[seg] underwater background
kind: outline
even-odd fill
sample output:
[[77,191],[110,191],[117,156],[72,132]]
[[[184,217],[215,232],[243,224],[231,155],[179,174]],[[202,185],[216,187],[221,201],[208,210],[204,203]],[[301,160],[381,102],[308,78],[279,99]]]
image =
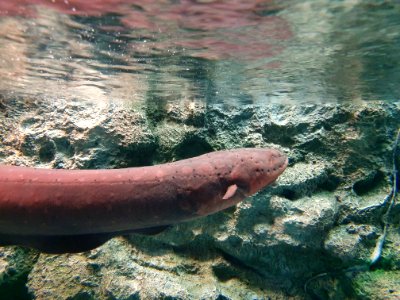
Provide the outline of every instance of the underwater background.
[[289,156],[289,166],[275,184],[225,211],[189,222],[177,224],[156,235],[132,235],[115,238],[98,248],[79,254],[51,255],[16,246],[0,248],[0,299],[339,299],[400,299],[400,206],[397,199],[399,154],[398,145],[400,120],[400,2],[371,0],[316,1],[300,0],[162,0],[92,0],[0,0],[0,164],[49,168],[88,169],[134,167],[170,162],[217,150],[247,147],[270,147],[279,149]]

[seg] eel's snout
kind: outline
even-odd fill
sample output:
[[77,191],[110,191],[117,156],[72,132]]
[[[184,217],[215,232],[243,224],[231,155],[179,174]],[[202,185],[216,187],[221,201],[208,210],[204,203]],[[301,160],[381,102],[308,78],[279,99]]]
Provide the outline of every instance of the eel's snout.
[[288,164],[288,160],[287,156],[283,153],[275,149],[269,149],[262,152],[258,153],[258,161],[254,170],[250,186],[250,193],[252,194],[269,185],[276,181],[277,178],[283,173],[286,168]]
[[271,159],[273,167],[272,170],[277,173],[277,177],[278,176],[286,169],[288,162],[288,157],[283,153],[277,150],[273,150],[274,153],[271,154]]
[[273,179],[274,182],[280,174],[281,175],[286,168],[288,164],[288,158],[285,154],[280,151],[273,149],[272,149],[266,162],[265,163],[268,172],[266,172],[265,180]]

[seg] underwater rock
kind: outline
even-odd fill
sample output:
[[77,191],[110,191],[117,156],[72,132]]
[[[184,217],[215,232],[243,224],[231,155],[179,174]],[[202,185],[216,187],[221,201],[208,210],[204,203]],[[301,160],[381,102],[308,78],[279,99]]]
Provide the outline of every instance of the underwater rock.
[[0,283],[1,299],[29,299],[29,292],[26,284],[28,276],[37,261],[39,254],[35,251],[17,247],[8,247],[6,248],[0,247]]
[[312,161],[308,163],[300,162],[293,165],[290,172],[287,172],[281,179],[277,188],[280,194],[285,198],[293,201],[301,198],[305,196],[309,196],[321,189],[325,188],[329,179],[329,173],[331,173],[330,169],[332,168],[328,161]]
[[[9,131],[3,139],[9,140],[14,136],[12,145],[2,145],[7,149],[11,149],[14,153],[6,158],[8,163],[18,163],[12,159],[21,151],[26,159],[24,165],[37,165],[58,168],[97,168],[114,166],[143,165],[150,163],[156,145],[154,136],[146,125],[146,120],[142,113],[133,113],[128,110],[109,105],[98,106],[90,103],[79,104],[73,102],[55,101],[49,103],[45,102],[33,106],[29,104],[23,106],[18,117],[21,126]],[[9,112],[9,119],[16,117]],[[122,155],[126,158],[121,160]]]
[[[201,262],[170,246],[166,246],[156,240],[137,236],[132,244],[123,238],[116,238],[110,241],[100,248],[89,252],[85,258],[81,255],[46,256],[42,255],[36,265],[28,284],[30,290],[38,290],[37,297],[41,299],[71,299],[82,297],[86,299],[218,299],[225,297],[229,299],[262,299],[263,291],[259,288],[250,287],[244,282],[238,279],[237,270],[233,268],[235,275],[229,280],[220,281],[214,274],[217,265],[224,262],[214,254]],[[54,272],[58,274],[58,278],[53,278]],[[283,297],[283,293],[276,293],[277,296]]]
[[[355,265],[367,263],[376,241],[382,232],[381,217],[385,211],[384,198],[390,190],[391,158],[392,140],[399,125],[400,105],[372,102],[361,105],[346,104],[245,106],[201,105],[166,106],[163,117],[151,121],[145,107],[140,106],[128,108],[111,104],[49,102],[7,101],[0,110],[0,159],[2,163],[55,168],[110,168],[153,164],[166,161],[171,161],[213,150],[244,147],[278,147],[289,155],[289,167],[280,179],[272,186],[234,207],[215,215],[174,226],[157,235],[151,236],[132,235],[113,239],[101,247],[83,254],[55,256],[41,254],[37,262],[31,261],[32,271],[16,264],[16,270],[25,274],[23,281],[34,299],[86,299],[302,299],[306,296],[303,288],[308,279],[321,273],[339,272]],[[379,267],[384,271],[399,268],[398,231],[389,231]],[[332,279],[338,286],[332,285],[329,294],[334,296],[336,289],[347,296],[367,292],[359,287],[367,282],[360,277],[348,277],[345,283]],[[393,227],[398,223],[399,204],[393,210]],[[19,253],[22,248],[3,248],[1,253]],[[318,277],[309,286],[309,292],[322,279]],[[371,290],[371,295],[377,295],[378,290]],[[11,261],[19,259],[10,255]]]
[[329,235],[325,241],[324,246],[328,253],[334,257],[340,258],[343,263],[348,266],[362,265],[368,265],[370,257],[377,238],[383,232],[374,226],[368,225],[347,224],[339,226],[330,231]]
[[355,295],[360,299],[400,299],[400,272],[397,270],[389,271],[377,270],[359,274],[353,279],[355,288]]
[[93,289],[100,286],[100,282],[88,261],[85,255],[78,254],[76,255],[41,255],[36,263],[29,276],[28,281],[28,287],[30,292],[38,299],[95,299]]

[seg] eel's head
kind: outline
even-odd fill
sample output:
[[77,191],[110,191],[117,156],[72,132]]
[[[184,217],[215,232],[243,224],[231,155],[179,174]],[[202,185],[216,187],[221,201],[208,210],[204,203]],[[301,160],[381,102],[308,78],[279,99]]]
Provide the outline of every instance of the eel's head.
[[224,174],[222,182],[222,189],[219,197],[208,197],[208,201],[201,201],[196,215],[207,215],[229,207],[234,205],[251,195],[257,192],[266,186],[274,182],[285,169],[288,163],[288,159],[284,154],[277,150],[271,149],[264,149],[244,148],[227,151],[222,151],[217,154],[212,155],[213,164],[218,175]]
[[243,152],[238,156],[236,164],[232,170],[230,177],[230,182],[238,186],[245,195],[249,196],[257,192],[263,188],[274,182],[287,166],[288,162],[286,155],[279,151],[274,149],[243,149]]

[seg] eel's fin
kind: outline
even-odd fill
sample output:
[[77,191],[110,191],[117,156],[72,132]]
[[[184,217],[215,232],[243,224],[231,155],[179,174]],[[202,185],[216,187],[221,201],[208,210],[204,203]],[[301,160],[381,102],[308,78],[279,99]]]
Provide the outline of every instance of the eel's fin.
[[35,235],[18,235],[4,234],[0,233],[0,246],[15,245],[24,246],[34,248],[42,252],[52,254],[72,253],[76,253],[88,251],[98,247],[113,237],[116,234],[107,233],[75,235],[59,235],[55,236]]
[[238,186],[235,184],[231,185],[227,188],[227,189],[222,199],[225,200],[227,200],[233,197],[234,197],[238,190]]
[[0,246],[5,246],[16,245],[34,248],[44,253],[54,254],[71,253],[76,253],[88,251],[97,248],[115,236],[136,233],[148,235],[155,235],[171,227],[171,225],[167,225],[163,226],[160,226],[148,228],[138,229],[127,231],[107,233],[85,234],[77,235],[30,235],[22,235],[6,234],[0,233]]

